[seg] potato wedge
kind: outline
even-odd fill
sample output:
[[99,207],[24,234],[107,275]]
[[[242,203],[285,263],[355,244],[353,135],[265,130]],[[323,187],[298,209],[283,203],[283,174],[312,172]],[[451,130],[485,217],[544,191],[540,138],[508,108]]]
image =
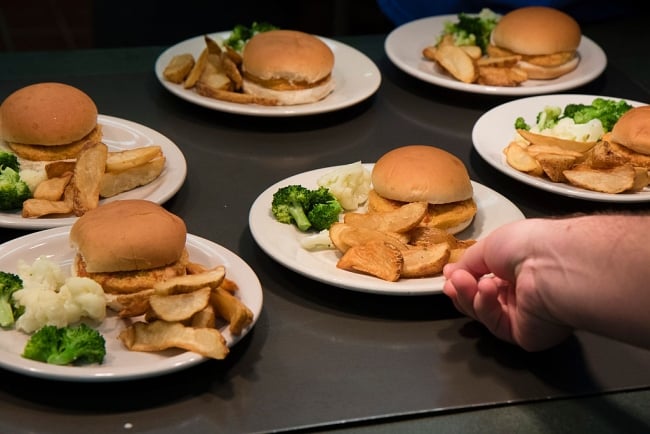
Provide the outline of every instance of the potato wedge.
[[557,147],[563,149],[576,152],[583,153],[592,148],[598,142],[586,142],[563,139],[558,137],[551,136],[534,133],[523,129],[517,129],[517,133],[530,143],[535,144]]
[[178,322],[169,322],[158,320],[150,323],[137,322],[123,330],[118,337],[127,349],[135,351],[160,351],[171,348],[178,348],[195,352],[206,357],[217,359],[224,359],[230,351],[222,334],[216,329],[187,327]]
[[535,157],[540,164],[544,172],[549,179],[554,182],[568,182],[563,172],[572,168],[576,162],[576,157],[571,155],[566,155],[550,153],[538,153]]
[[207,61],[209,53],[208,49],[204,48],[196,61],[193,66],[191,70],[185,79],[183,83],[183,88],[188,89],[194,87],[194,86],[201,76],[206,66]]
[[73,173],[71,172],[66,172],[60,176],[47,179],[39,183],[33,193],[33,198],[38,199],[43,199],[53,201],[61,200],[65,189],[72,177]]
[[332,225],[329,230],[331,240],[337,249],[344,253],[351,247],[367,243],[371,241],[380,241],[394,245],[400,250],[404,250],[408,248],[405,243],[396,236],[392,234],[372,229],[354,226],[339,222]]
[[444,266],[448,261],[451,251],[448,243],[441,243],[436,245],[432,245],[425,248],[414,248],[402,251],[403,263],[401,277],[408,278],[416,278],[432,276],[441,273]]
[[593,169],[589,167],[578,167],[574,169],[565,171],[564,174],[570,183],[578,187],[593,191],[615,194],[631,190],[634,186],[636,173],[634,167],[630,165],[625,165],[607,169]]
[[341,269],[351,271],[359,272],[374,276],[386,281],[394,282],[400,278],[404,261],[402,254],[394,245],[380,240],[375,240],[350,247],[338,261],[336,266]]
[[225,276],[225,266],[218,266],[213,269],[197,274],[190,274],[174,277],[161,282],[157,282],[153,288],[156,294],[163,295],[177,294],[191,292],[204,287],[215,289],[221,285]]
[[106,172],[100,177],[99,190],[99,196],[103,198],[113,197],[118,194],[150,183],[159,177],[165,167],[166,159],[163,155],[144,164],[137,166],[118,172]]
[[76,216],[81,216],[86,212],[97,207],[99,202],[100,183],[105,170],[108,151],[107,146],[101,142],[95,142],[87,145],[82,149],[78,155],[71,182],[73,189],[73,211]]
[[384,212],[365,213],[355,212],[344,213],[343,222],[352,226],[365,228],[385,232],[391,232],[400,233],[407,232],[419,225],[426,215],[428,208],[428,203],[424,202],[412,202],[404,205],[395,210]]
[[235,296],[224,289],[219,287],[212,290],[210,297],[210,302],[218,314],[229,322],[229,329],[232,334],[237,336],[241,334],[245,328],[249,326],[253,320],[253,314],[251,310]]
[[478,70],[475,65],[473,59],[462,49],[454,45],[439,45],[435,52],[435,59],[441,67],[458,80],[467,83],[472,83],[476,81],[478,77]]
[[106,163],[106,172],[120,172],[138,166],[142,165],[154,159],[163,155],[161,147],[157,145],[151,145],[117,151],[112,151],[108,152]]
[[507,163],[516,170],[535,176],[540,176],[543,174],[543,170],[539,162],[531,155],[519,144],[516,142],[511,142],[504,150]]
[[155,318],[171,322],[188,320],[194,315],[205,308],[210,302],[211,289],[208,286],[189,292],[174,294],[166,294],[162,295],[154,292],[149,298],[149,304]]
[[182,53],[184,54],[174,55],[163,71],[163,77],[167,80],[173,83],[179,84],[183,82],[192,69],[195,63],[193,55],[189,53]]
[[25,218],[34,218],[51,215],[61,215],[73,213],[73,207],[71,203],[64,200],[54,201],[43,199],[38,199],[30,198],[23,202],[22,211],[21,215]]

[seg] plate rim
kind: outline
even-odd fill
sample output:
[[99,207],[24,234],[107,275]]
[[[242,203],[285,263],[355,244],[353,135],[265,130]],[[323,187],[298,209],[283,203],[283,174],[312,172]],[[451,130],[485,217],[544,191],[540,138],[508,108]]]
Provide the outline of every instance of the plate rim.
[[[428,44],[423,37],[421,42],[409,45],[395,42],[402,34],[419,26],[430,26],[434,24],[438,25],[439,29],[432,29],[430,43],[434,41],[445,21],[457,19],[457,14],[448,14],[421,18],[405,23],[391,31],[384,41],[384,51],[393,64],[404,72],[422,81],[450,89],[472,93],[508,96],[520,96],[556,93],[581,86],[594,80],[604,72],[608,62],[606,54],[601,47],[585,35],[581,36],[578,52],[590,51],[594,65],[585,70],[583,76],[567,80],[560,77],[553,80],[533,80],[541,84],[533,86],[522,86],[510,87],[481,85],[473,83],[463,83],[454,79],[435,76],[417,68],[402,59],[399,48],[406,46],[423,48]],[[583,59],[576,70],[585,68]]]
[[[16,373],[43,379],[82,382],[104,382],[134,380],[158,376],[184,369],[210,359],[189,351],[182,351],[178,354],[160,360],[155,363],[155,369],[149,369],[151,364],[143,365],[141,369],[132,369],[124,372],[124,367],[114,367],[96,366],[57,366],[22,358],[19,354],[10,354],[7,362],[6,351],[0,349],[0,367]],[[245,275],[247,282],[252,283],[254,287],[247,286],[239,291],[245,291],[245,298],[255,299],[255,304],[246,303],[254,315],[252,323],[238,336],[234,336],[226,329],[221,330],[230,348],[247,335],[253,328],[260,316],[263,306],[263,293],[260,280],[252,268],[240,256],[211,240],[187,233],[187,243],[189,250],[202,248],[210,250],[215,257],[224,258],[227,262],[236,264],[237,274]],[[21,259],[12,256],[22,249],[28,248],[35,243],[41,244],[46,242],[61,243],[68,238],[71,226],[61,226],[25,235],[0,244],[0,262]],[[4,333],[22,333],[15,330],[0,330],[0,341]],[[146,352],[142,357],[148,357]]]
[[[181,188],[187,176],[187,162],[184,155],[178,146],[168,137],[156,130],[147,126],[130,120],[108,115],[98,114],[98,124],[118,126],[125,130],[137,130],[141,135],[150,139],[157,144],[161,145],[164,154],[167,160],[165,171],[173,170],[173,177],[169,178],[168,187],[163,194],[158,193],[152,202],[163,204],[176,194]],[[73,224],[77,217],[23,218],[18,211],[12,213],[0,210],[0,227],[11,229],[19,229],[36,230],[67,226]],[[118,195],[111,198],[101,199],[100,204],[118,200],[124,196]],[[110,137],[106,137],[101,140],[111,141]],[[162,177],[171,175],[163,172]],[[151,200],[147,196],[141,198]],[[163,183],[167,178],[162,178]],[[169,164],[173,162],[173,167]]]
[[[168,91],[174,95],[186,101],[209,109],[241,115],[268,117],[285,117],[304,116],[325,113],[340,110],[357,104],[369,98],[377,92],[382,81],[382,75],[376,64],[365,54],[353,47],[339,41],[318,35],[314,35],[330,46],[335,53],[335,62],[332,74],[335,80],[339,81],[352,73],[356,73],[356,68],[346,68],[336,62],[336,50],[344,50],[348,56],[354,56],[357,62],[363,63],[364,69],[362,82],[365,87],[352,98],[330,105],[332,94],[322,100],[313,103],[289,106],[275,106],[271,107],[248,104],[231,103],[201,96],[190,90],[183,89],[181,85],[171,83],[163,78],[162,72],[168,60],[176,52],[180,52],[183,45],[203,42],[204,35],[199,35],[179,42],[165,49],[157,58],[154,67],[154,73],[160,84]],[[214,38],[226,38],[232,31],[221,31],[206,34]],[[336,86],[334,92],[338,92]]]
[[[274,192],[281,186],[297,182],[304,177],[312,177],[315,181],[318,176],[339,166],[331,166],[311,170],[293,175],[276,182],[263,191],[254,201],[249,212],[249,229],[258,246],[268,255],[278,263],[298,273],[311,279],[347,290],[385,295],[408,296],[430,295],[442,293],[443,278],[439,276],[419,279],[406,279],[396,282],[387,282],[374,277],[357,274],[353,276],[342,270],[339,279],[327,278],[332,275],[321,276],[308,273],[306,269],[299,267],[300,262],[296,260],[292,261],[272,250],[273,241],[265,237],[266,232],[259,221],[265,213],[270,222],[274,221],[270,215],[270,200]],[[480,190],[491,196],[483,199],[498,199],[501,207],[507,206],[512,214],[506,222],[525,218],[523,212],[512,202],[500,193],[482,184],[472,180],[472,184],[475,190]],[[374,163],[363,163],[365,168],[370,169],[374,166]],[[436,283],[440,284],[438,288],[430,288]],[[362,286],[354,284],[359,281],[364,282]],[[305,255],[314,253],[304,250]],[[297,229],[295,229],[296,236],[300,236]],[[302,253],[303,249],[296,251]],[[298,249],[302,249],[298,244]]]
[[[563,106],[571,102],[582,103],[590,102],[597,98],[624,100],[634,106],[648,104],[626,98],[599,95],[564,93],[563,94],[539,95],[513,100],[496,106],[481,115],[474,124],[471,135],[473,147],[484,161],[502,173],[518,181],[541,190],[567,197],[598,202],[621,203],[640,203],[650,201],[650,191],[636,193],[614,194],[602,193],[581,189],[562,183],[556,183],[519,172],[507,165],[505,157],[501,151],[507,146],[506,139],[500,149],[494,148],[481,138],[494,136],[483,132],[489,125],[500,131],[504,130],[506,119],[502,116],[496,116],[499,112],[529,104],[534,104],[539,107],[538,112],[542,110],[544,106],[554,102],[567,100],[567,103],[558,103],[552,104]],[[500,160],[497,161],[490,155],[498,150]],[[496,126],[494,117],[505,122],[500,127]],[[514,118],[508,120],[514,137]]]

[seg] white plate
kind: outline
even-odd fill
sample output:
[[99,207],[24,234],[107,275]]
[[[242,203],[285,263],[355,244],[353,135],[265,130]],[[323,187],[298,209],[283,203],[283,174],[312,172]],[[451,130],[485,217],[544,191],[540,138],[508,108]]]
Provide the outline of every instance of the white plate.
[[[187,170],[185,158],[179,148],[169,139],[155,130],[131,121],[104,115],[98,115],[98,122],[102,127],[103,136],[102,140],[111,151],[116,151],[151,145],[159,145],[166,158],[166,164],[164,170],[158,178],[149,184],[100,201],[102,203],[125,199],[145,199],[160,204],[164,203],[180,189],[185,179]],[[78,217],[57,217],[23,218],[19,211],[12,212],[0,211],[0,227],[27,229],[41,229],[72,225]]]
[[[333,92],[321,101],[309,104],[290,106],[264,106],[252,104],[241,104],[217,100],[199,95],[192,90],[184,89],[182,85],[172,83],[164,79],[162,74],[165,67],[174,55],[185,53],[192,53],[196,59],[205,46],[204,37],[200,36],[179,43],[165,50],[158,58],[155,65],[155,73],[162,85],[172,93],[188,101],[211,109],[233,113],[247,115],[275,117],[296,116],[315,114],[333,111],[348,107],[362,101],[375,93],[381,83],[381,74],[375,64],[361,52],[340,42],[320,37],[332,50],[335,56],[335,64],[332,72],[332,76],[335,82],[335,88]],[[231,32],[220,32],[208,36],[219,41],[227,38]]]
[[[117,336],[125,326],[124,321],[111,314],[98,329],[106,339],[107,354],[103,365],[75,366],[58,366],[30,360],[21,357],[21,353],[28,338],[26,334],[13,330],[0,330],[0,367],[31,376],[52,379],[85,382],[94,382],[128,380],[153,376],[180,370],[194,365],[207,359],[195,353],[178,350],[169,350],[162,352],[138,352],[125,350]],[[191,260],[208,266],[225,265],[229,278],[235,281],[240,287],[238,296],[254,314],[253,323],[239,336],[234,336],[225,328],[220,329],[230,348],[248,333],[257,320],[261,311],[263,298],[260,283],[255,273],[243,260],[230,251],[208,240],[188,234],[187,247]],[[29,263],[43,255],[62,266],[64,270],[70,269],[75,253],[68,241],[70,227],[60,227],[30,234],[10,241],[0,246],[0,270],[16,273],[19,258]]]
[[[370,276],[338,269],[336,264],[341,255],[336,251],[332,250],[313,252],[303,249],[300,244],[300,239],[307,236],[292,225],[280,223],[273,216],[271,212],[272,196],[280,187],[293,184],[299,184],[309,188],[316,188],[318,178],[334,168],[330,167],[310,171],[287,178],[269,187],[254,202],[249,213],[249,224],[253,237],[261,248],[270,256],[283,265],[310,278],[339,287],[363,292],[399,295],[417,295],[441,293],[444,282],[443,276],[417,279],[402,279],[396,282],[389,282]],[[478,239],[505,223],[525,218],[522,212],[510,201],[496,192],[476,182],[472,182],[478,212],[471,226],[457,236],[463,239]],[[372,170],[373,164],[364,164],[368,170]]]
[[552,80],[529,80],[516,87],[489,86],[458,81],[438,69],[434,62],[423,59],[421,52],[426,46],[433,45],[438,37],[444,29],[444,22],[458,22],[457,15],[442,15],[416,20],[405,24],[393,30],[388,36],[385,42],[385,50],[390,60],[399,68],[409,74],[426,82],[457,90],[474,93],[498,95],[531,95],[557,92],[577,87],[591,81],[600,75],[606,67],[607,59],[603,50],[587,37],[583,36],[577,50],[581,58],[579,65],[574,71]]
[[[573,94],[559,94],[524,98],[500,105],[488,111],[479,118],[473,127],[472,136],[473,145],[482,158],[495,168],[507,175],[522,182],[543,190],[570,197],[605,202],[641,202],[650,201],[650,189],[646,188],[642,191],[634,193],[609,194],[586,190],[563,183],[555,183],[545,179],[520,172],[508,165],[503,150],[515,136],[514,124],[517,117],[521,116],[530,124],[534,123],[537,115],[546,105],[564,107],[568,104],[573,103],[591,104],[596,97],[619,100],[620,98],[601,96]],[[637,106],[646,104],[634,101],[626,100],[630,105]]]

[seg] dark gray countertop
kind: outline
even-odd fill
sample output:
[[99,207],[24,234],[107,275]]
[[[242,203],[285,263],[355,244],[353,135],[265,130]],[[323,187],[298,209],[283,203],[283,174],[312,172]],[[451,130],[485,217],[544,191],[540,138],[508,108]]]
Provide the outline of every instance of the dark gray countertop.
[[[0,96],[34,81],[59,80],[80,87],[94,98],[102,114],[128,119],[160,131],[179,146],[187,159],[188,175],[184,186],[165,206],[185,219],[189,232],[214,241],[238,254],[256,271],[264,290],[264,311],[252,332],[235,346],[226,361],[210,361],[176,373],[139,381],[91,384],[41,380],[0,370],[0,432],[150,432],[256,432],[304,429],[362,432],[430,431],[451,432],[642,432],[650,428],[650,352],[584,333],[545,353],[528,354],[494,339],[480,327],[457,314],[444,295],[401,297],[357,293],[321,284],[287,270],[263,253],[253,240],[248,227],[248,208],[267,186],[298,172],[360,160],[370,163],[391,148],[411,143],[427,143],[450,150],[465,161],[472,179],[504,194],[529,217],[606,210],[646,210],[646,205],[617,205],[587,202],[546,193],[518,183],[492,169],[472,148],[471,128],[481,114],[509,98],[459,93],[414,80],[394,67],[383,53],[384,35],[340,38],[366,54],[378,64],[384,80],[376,96],[343,111],[296,119],[251,118],[213,111],[185,102],[167,92],[155,79],[152,66],[164,47],[64,52],[0,54]],[[610,62],[602,77],[572,92],[650,101],[650,61],[618,43],[633,32],[635,21],[584,31],[607,51]],[[28,233],[3,229],[2,241]]]

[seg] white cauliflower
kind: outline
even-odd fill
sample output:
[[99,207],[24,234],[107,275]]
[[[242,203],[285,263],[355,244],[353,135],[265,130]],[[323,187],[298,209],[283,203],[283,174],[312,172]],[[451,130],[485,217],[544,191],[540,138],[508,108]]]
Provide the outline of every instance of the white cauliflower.
[[362,163],[360,161],[341,166],[323,175],[317,180],[317,184],[322,187],[327,187],[336,198],[345,210],[356,210],[360,206],[366,202],[370,188],[371,178],[370,171],[363,167]]
[[46,325],[53,325],[61,327],[80,321],[83,317],[102,322],[106,315],[106,299],[102,288],[98,283],[91,279],[83,277],[71,277],[65,278],[64,273],[58,265],[44,257],[40,257],[31,265],[21,262],[18,267],[18,274],[23,281],[23,289],[16,291],[13,295],[17,302],[25,307],[25,311],[16,321],[16,329],[27,333],[31,333]]
[[335,247],[331,240],[328,229],[324,229],[318,233],[301,238],[300,241],[301,246],[306,250],[312,251],[334,249]]

